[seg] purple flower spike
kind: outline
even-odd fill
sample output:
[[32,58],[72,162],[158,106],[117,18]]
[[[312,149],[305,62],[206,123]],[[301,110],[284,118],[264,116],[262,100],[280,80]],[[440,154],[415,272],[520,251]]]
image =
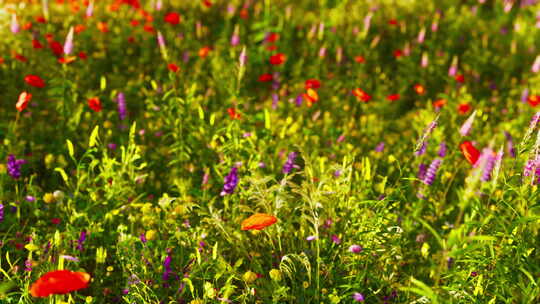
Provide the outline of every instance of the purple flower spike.
[[239,170],[235,167],[233,167],[229,173],[225,178],[224,180],[224,184],[222,192],[219,194],[222,196],[233,193],[237,185],[239,180],[237,171]]
[[289,153],[287,160],[284,165],[282,170],[283,174],[289,174],[292,170],[292,169],[297,167],[294,162],[297,156],[297,154],[296,152],[293,152]]
[[440,143],[439,147],[438,156],[440,157],[444,157],[446,156],[447,148],[446,144],[444,141]]
[[118,109],[120,120],[124,120],[127,116],[127,110],[125,96],[123,92],[119,92],[117,96]]
[[436,177],[437,172],[442,162],[441,158],[437,158],[432,161],[432,162],[427,170],[423,180],[424,183],[429,186],[432,185]]
[[19,179],[21,176],[21,169],[22,165],[26,163],[26,160],[22,159],[16,159],[14,155],[10,154],[8,157],[7,166],[7,170],[9,175],[14,179]]

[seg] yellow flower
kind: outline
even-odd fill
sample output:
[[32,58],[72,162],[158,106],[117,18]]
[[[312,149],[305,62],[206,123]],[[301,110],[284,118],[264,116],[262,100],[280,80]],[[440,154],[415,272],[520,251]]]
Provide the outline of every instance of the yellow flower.
[[282,275],[280,271],[281,270],[275,269],[271,269],[269,273],[271,279],[277,282],[281,281],[282,279]]
[[303,288],[306,289],[309,287],[309,283],[306,281],[304,281],[303,284]]
[[104,122],[103,125],[104,128],[107,129],[111,128],[113,126],[112,122],[111,122],[107,120],[107,121]]
[[46,193],[43,197],[43,201],[46,203],[53,203],[55,202],[55,198],[53,194],[51,193]]
[[195,299],[191,301],[190,304],[203,304],[204,302],[200,299]]
[[157,232],[154,230],[148,230],[145,235],[147,240],[155,240],[157,235]]
[[257,274],[251,271],[247,271],[243,276],[244,281],[249,284],[250,283],[254,282],[257,278]]

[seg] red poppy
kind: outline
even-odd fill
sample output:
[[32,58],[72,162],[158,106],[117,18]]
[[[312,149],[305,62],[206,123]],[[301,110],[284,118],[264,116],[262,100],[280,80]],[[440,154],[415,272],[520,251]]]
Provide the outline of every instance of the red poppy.
[[277,218],[272,215],[261,213],[257,213],[244,220],[241,224],[241,229],[244,230],[262,230],[262,229],[271,225],[277,222]]
[[210,51],[211,51],[211,47],[207,46],[205,46],[200,49],[198,53],[199,57],[203,58],[207,57]]
[[355,56],[354,60],[358,63],[365,63],[365,58],[362,56]]
[[173,63],[169,63],[168,66],[168,68],[170,71],[175,73],[179,71],[180,69],[177,65]]
[[305,81],[305,88],[306,90],[310,88],[316,89],[320,88],[321,85],[319,80],[315,79],[309,79]]
[[313,103],[316,103],[319,99],[318,93],[314,90],[310,88],[308,88],[306,93],[305,93],[302,95],[303,97],[307,102],[308,107],[311,107]]
[[29,60],[26,57],[20,54],[16,53],[15,55],[14,53],[14,58],[22,62],[26,62]]
[[178,25],[180,22],[180,16],[178,13],[174,12],[169,12],[171,13],[167,13],[164,17],[164,21],[172,25]]
[[74,32],[77,34],[78,34],[84,31],[87,28],[84,25],[80,24],[78,26],[77,24],[74,28]]
[[39,49],[43,48],[43,46],[38,39],[34,39],[33,38],[32,43],[34,49]]
[[4,58],[0,57],[0,64],[3,64],[4,62]]
[[82,272],[75,272],[67,270],[55,270],[47,273],[34,282],[30,288],[30,292],[33,297],[45,297],[56,294],[65,294],[88,287],[91,277],[88,273]]
[[82,60],[86,60],[87,58],[87,54],[85,52],[81,51],[80,53],[79,51],[78,57]]
[[128,38],[128,42],[131,43],[135,43],[136,41],[135,37],[131,36],[129,37]]
[[271,43],[272,43],[276,42],[279,38],[280,37],[279,34],[275,33],[269,33],[266,38],[266,42]]
[[155,32],[155,28],[151,25],[153,24],[145,24],[143,28],[143,30],[149,33],[153,33]]
[[388,21],[388,24],[391,25],[397,25],[398,23],[399,22],[395,19],[392,19]]
[[417,94],[422,95],[425,93],[425,88],[420,84],[416,84],[415,86],[414,84],[414,89]]
[[465,79],[463,74],[459,74],[455,76],[455,80],[460,83],[464,83],[464,81]]
[[468,113],[471,109],[472,108],[469,104],[465,103],[462,103],[458,105],[458,112],[460,115],[464,115]]
[[102,110],[102,106],[100,101],[99,98],[95,97],[88,99],[88,104],[91,109],[96,112],[100,112]]
[[37,23],[40,23],[45,24],[46,22],[46,18],[45,20],[44,16],[37,16],[35,19]]
[[29,22],[27,23],[22,26],[23,31],[24,30],[29,30],[31,29],[33,25],[32,22]]
[[283,64],[286,60],[286,58],[284,54],[282,53],[278,53],[276,54],[271,56],[269,62],[270,60],[270,64],[275,65],[279,65]]
[[19,96],[18,101],[16,104],[16,109],[20,112],[22,112],[27,106],[32,97],[32,94],[26,92],[22,92]]
[[262,82],[269,82],[273,80],[273,78],[272,74],[266,73],[267,74],[263,74],[259,76],[259,81]]
[[269,51],[275,51],[277,48],[277,46],[273,44],[271,45],[269,45],[265,48]]
[[41,88],[45,87],[45,83],[43,79],[40,77],[36,75],[27,75],[24,79],[27,84],[34,87]]
[[58,59],[58,62],[61,64],[68,64],[76,60],[77,57],[75,56],[69,56],[67,57],[62,57]]
[[398,49],[397,51],[396,49],[393,53],[394,57],[397,58],[401,57],[403,55],[403,51],[402,51]]
[[61,219],[59,218],[52,218],[51,221],[52,224],[57,225],[61,223]]
[[387,96],[387,100],[392,101],[396,101],[400,99],[400,95],[398,94],[394,94]]
[[140,23],[138,20],[134,19],[133,18],[130,22],[130,24],[134,27],[138,26]]
[[235,108],[228,108],[227,111],[231,119],[240,119],[241,117],[242,116],[238,113],[237,113]]
[[530,95],[527,100],[530,105],[534,107],[536,107],[539,103],[540,105],[540,95]]
[[239,14],[242,19],[247,19],[249,17],[249,13],[247,9],[246,8],[242,8],[244,9],[241,9]]
[[212,6],[212,2],[209,0],[203,0],[202,2],[204,6],[207,6],[205,7],[210,8]]
[[445,104],[446,106],[447,100],[445,99],[440,99],[433,102],[433,106],[436,108],[440,108],[444,106]]
[[63,53],[63,47],[61,43],[57,41],[51,39],[51,41],[49,41],[49,47],[57,57],[61,56]]
[[473,145],[470,141],[464,141],[464,142],[460,144],[460,148],[463,154],[468,161],[473,165],[477,162],[480,155],[480,153]]
[[366,103],[370,101],[371,100],[371,96],[369,95],[364,91],[359,88],[357,88],[352,91],[352,92],[354,96],[356,96],[359,101],[366,102]]

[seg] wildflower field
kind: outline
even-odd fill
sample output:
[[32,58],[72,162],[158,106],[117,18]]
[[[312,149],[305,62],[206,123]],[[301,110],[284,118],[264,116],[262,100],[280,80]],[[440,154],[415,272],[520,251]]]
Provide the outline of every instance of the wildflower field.
[[0,303],[78,304],[83,303],[412,303],[540,303],[540,106],[540,0],[177,0],[0,0]]

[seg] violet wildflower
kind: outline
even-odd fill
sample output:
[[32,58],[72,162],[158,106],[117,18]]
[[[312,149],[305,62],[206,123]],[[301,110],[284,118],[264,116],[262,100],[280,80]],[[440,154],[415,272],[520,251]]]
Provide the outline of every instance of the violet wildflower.
[[155,5],[155,9],[156,11],[160,11],[161,10],[163,5],[162,0],[157,0]]
[[147,241],[145,234],[146,233],[142,233],[139,237],[142,243],[145,244]]
[[375,151],[378,152],[382,152],[384,151],[385,143],[383,142],[381,142],[376,146]]
[[359,245],[353,244],[355,245],[351,245],[348,250],[349,250],[349,252],[357,254],[361,252],[362,252],[363,248]]
[[425,154],[427,148],[427,144],[426,141],[424,141],[421,146],[418,150],[413,153],[417,156],[419,156]]
[[477,111],[475,110],[464,123],[461,127],[459,131],[459,133],[463,136],[467,136],[469,133],[472,127]]
[[10,154],[9,156],[8,154],[7,168],[8,174],[14,179],[19,179],[21,176],[21,169],[22,165],[26,163],[26,160],[22,159],[16,159],[14,155]]
[[324,46],[320,48],[319,53],[319,58],[324,58],[326,54],[326,47]]
[[82,230],[80,234],[80,236],[77,242],[78,244],[76,248],[78,249],[76,250],[82,251],[84,250],[83,245],[84,241],[86,240],[86,236],[87,234],[85,230]]
[[0,221],[1,223],[4,219],[4,206],[1,202],[0,204]]
[[297,106],[301,106],[302,104],[303,98],[302,94],[299,94],[295,99],[295,103]]
[[66,37],[66,39],[63,48],[64,54],[67,55],[71,54],[73,50],[73,39],[74,31],[73,27],[71,27]]
[[166,47],[165,39],[164,38],[161,32],[159,31],[158,30],[157,36],[158,46],[162,49]]
[[32,271],[32,261],[30,260],[26,260],[25,263],[25,268],[24,270],[28,272]]
[[366,35],[369,30],[371,22],[372,16],[373,18],[373,13],[370,12],[364,17],[363,22],[363,31]]
[[25,198],[26,201],[31,202],[33,202],[37,199],[33,196],[29,195],[28,194]]
[[162,278],[165,282],[166,281],[169,279],[169,275],[171,274],[171,269],[170,264],[172,259],[170,255],[169,256],[168,254],[163,263],[164,268],[164,272],[162,276]]
[[520,99],[522,103],[526,103],[528,99],[529,95],[529,90],[528,88],[524,88],[522,92],[521,97]]
[[437,172],[442,162],[441,158],[437,158],[433,160],[428,168],[423,180],[422,180],[427,186],[432,185],[436,177]]
[[119,92],[117,96],[118,109],[120,120],[124,120],[126,118],[127,114],[127,110],[125,96],[123,92]]
[[10,24],[10,29],[13,34],[16,34],[20,32],[20,26],[17,20],[17,18],[16,14],[12,14],[11,25]]
[[276,93],[272,93],[272,109],[276,110],[279,100],[279,95]]
[[67,260],[75,262],[79,262],[79,259],[76,257],[68,255],[61,255],[60,257],[64,259],[65,260]]
[[294,162],[297,156],[297,154],[296,152],[293,152],[289,153],[287,160],[283,166],[282,170],[283,174],[289,174],[293,168],[297,168],[298,167]]
[[421,163],[420,165],[419,163],[418,173],[417,175],[418,179],[423,180],[425,176],[427,171],[427,167],[428,167],[425,163]]
[[493,155],[493,151],[489,148],[483,150],[483,152],[484,164],[481,176],[481,180],[485,182],[489,181],[491,178],[491,174],[493,170],[496,161],[496,157]]
[[516,152],[514,147],[513,140],[512,136],[507,132],[505,131],[504,133],[507,140],[507,150],[509,155],[513,158],[517,157],[516,156]]
[[361,293],[355,292],[352,297],[354,301],[358,302],[362,302],[364,301],[364,297]]
[[441,157],[441,158],[446,156],[447,151],[447,147],[445,142],[444,141],[440,143],[439,147],[438,156]]
[[239,180],[238,175],[238,170],[236,167],[232,167],[228,175],[226,176],[225,176],[223,189],[220,195],[223,196],[227,194],[232,194],[234,191],[237,185]]

